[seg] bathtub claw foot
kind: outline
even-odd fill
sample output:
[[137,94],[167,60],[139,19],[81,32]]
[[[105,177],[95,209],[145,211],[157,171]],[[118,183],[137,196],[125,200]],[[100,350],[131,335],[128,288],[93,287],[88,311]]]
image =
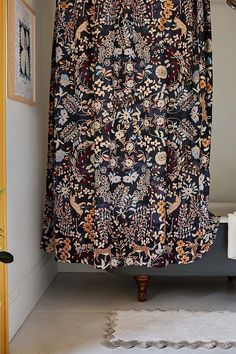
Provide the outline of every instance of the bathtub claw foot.
[[138,275],[134,277],[138,287],[138,291],[137,298],[139,302],[145,302],[147,299],[147,287],[150,280],[150,277],[146,275]]

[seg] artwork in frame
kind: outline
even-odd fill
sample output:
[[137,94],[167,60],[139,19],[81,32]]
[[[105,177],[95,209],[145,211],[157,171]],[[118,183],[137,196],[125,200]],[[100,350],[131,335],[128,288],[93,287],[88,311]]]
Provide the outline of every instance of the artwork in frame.
[[36,17],[33,9],[29,6],[25,0],[8,0],[8,98],[27,104],[32,105],[36,103],[36,32]]

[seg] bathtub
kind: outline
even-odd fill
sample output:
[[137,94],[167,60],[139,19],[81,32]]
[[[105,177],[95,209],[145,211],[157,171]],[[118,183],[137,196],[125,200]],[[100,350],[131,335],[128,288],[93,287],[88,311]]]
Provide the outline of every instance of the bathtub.
[[218,276],[227,277],[231,281],[236,283],[236,260],[232,260],[227,257],[227,250],[228,242],[227,244],[228,232],[228,213],[236,210],[236,203],[210,203],[209,208],[215,215],[222,215],[219,228],[214,242],[209,251],[203,255],[203,257],[190,264],[171,264],[164,268],[152,268],[132,266],[128,266],[124,267],[107,269],[108,272],[115,274],[120,274],[134,277],[138,287],[137,299],[142,302],[147,300],[147,287],[151,277],[158,276],[213,276],[211,277]]

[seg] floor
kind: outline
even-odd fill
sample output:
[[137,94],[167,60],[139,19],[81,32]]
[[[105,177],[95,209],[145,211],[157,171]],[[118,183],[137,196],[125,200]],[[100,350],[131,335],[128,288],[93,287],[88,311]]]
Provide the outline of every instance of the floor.
[[[148,301],[142,304],[136,301],[136,286],[132,278],[113,274],[104,273],[58,273],[55,279],[11,342],[10,347],[10,354],[117,354],[134,354],[146,353],[175,354],[179,353],[184,354],[221,354],[225,351],[214,349],[198,349],[194,350],[186,349],[157,349],[153,348],[143,349],[136,348],[128,349],[121,348],[109,349],[103,346],[103,334],[106,321],[107,312],[119,309],[145,309],[166,308],[171,309],[175,308],[196,309],[215,309],[236,311],[236,286],[232,285],[224,278],[152,278],[148,293]],[[236,354],[236,348],[224,352]]]

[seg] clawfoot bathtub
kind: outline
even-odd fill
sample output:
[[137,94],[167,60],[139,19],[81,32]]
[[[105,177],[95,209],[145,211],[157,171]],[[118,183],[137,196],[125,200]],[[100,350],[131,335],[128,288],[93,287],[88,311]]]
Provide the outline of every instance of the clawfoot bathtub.
[[147,288],[151,277],[157,276],[213,276],[211,277],[218,276],[227,277],[229,281],[236,283],[236,260],[232,260],[227,257],[227,244],[228,226],[227,222],[221,222],[214,242],[209,251],[201,258],[190,264],[172,264],[164,268],[157,269],[152,268],[132,266],[110,269],[106,271],[113,273],[121,274],[134,277],[138,287],[138,292],[137,297],[140,302],[147,301]]

